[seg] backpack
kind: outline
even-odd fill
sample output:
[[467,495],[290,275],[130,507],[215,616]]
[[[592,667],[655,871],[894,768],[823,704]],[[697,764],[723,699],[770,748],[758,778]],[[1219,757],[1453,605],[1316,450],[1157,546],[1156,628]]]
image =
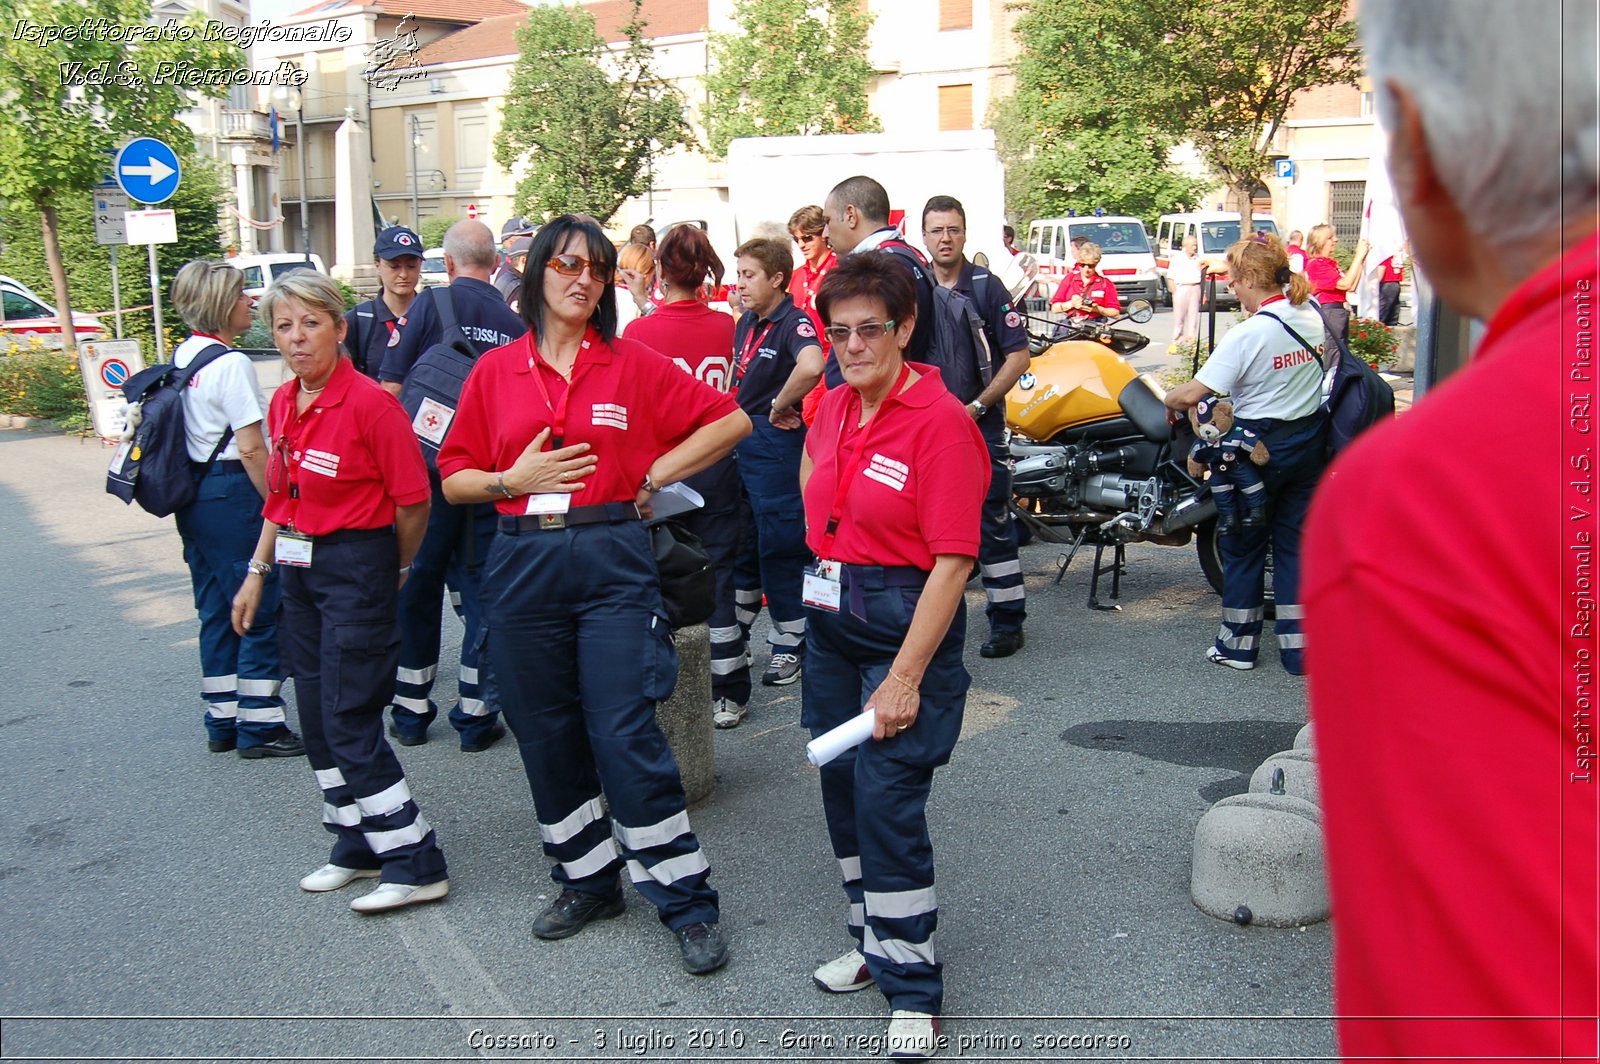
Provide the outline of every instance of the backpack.
[[[1321,354],[1281,318],[1268,314],[1316,358],[1324,373],[1324,391],[1328,393],[1321,408],[1329,415],[1329,457],[1341,452],[1361,433],[1380,420],[1395,413],[1394,391],[1372,367],[1355,356],[1344,341],[1324,322],[1326,336],[1334,344],[1336,356],[1331,367],[1323,359]],[[1312,305],[1322,317],[1321,306],[1313,300]]]
[[928,279],[927,267],[918,252],[903,240],[891,239],[880,245],[880,250],[896,255],[914,266],[933,290],[933,332],[927,360],[938,367],[947,389],[964,404],[977,398],[993,377],[992,352],[984,330],[985,324],[972,301],[965,296]]
[[464,383],[480,353],[459,326],[448,285],[429,291],[443,327],[440,341],[427,348],[419,357],[408,373],[399,400],[410,417],[430,471],[437,472],[437,456],[455,415]]
[[[135,502],[156,517],[165,517],[190,504],[196,496],[198,479],[187,451],[186,418],[182,396],[191,378],[215,359],[232,351],[228,346],[217,342],[202,350],[186,367],[179,368],[173,363],[154,364],[129,378],[121,387],[128,402],[129,435],[114,456],[107,473],[106,491],[127,503]],[[202,475],[226,447],[233,436],[231,425],[223,434],[202,468]]]

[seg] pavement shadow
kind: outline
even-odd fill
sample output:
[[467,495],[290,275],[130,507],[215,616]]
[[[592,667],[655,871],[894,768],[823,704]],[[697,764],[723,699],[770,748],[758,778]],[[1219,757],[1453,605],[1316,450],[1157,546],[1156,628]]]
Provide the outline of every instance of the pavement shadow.
[[1250,775],[1269,755],[1289,748],[1302,725],[1295,722],[1255,719],[1202,722],[1180,722],[1133,719],[1095,721],[1076,725],[1062,732],[1059,738],[1072,745],[1091,750],[1128,753],[1174,765],[1227,770],[1234,774],[1199,789],[1200,797],[1209,802],[1247,791]]

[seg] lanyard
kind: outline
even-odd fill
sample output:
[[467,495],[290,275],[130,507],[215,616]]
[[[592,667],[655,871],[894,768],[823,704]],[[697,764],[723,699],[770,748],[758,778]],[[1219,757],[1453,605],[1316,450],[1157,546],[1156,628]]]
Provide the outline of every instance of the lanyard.
[[833,505],[823,534],[821,555],[825,561],[831,559],[834,541],[850,489],[870,460],[869,443],[889,402],[901,392],[910,373],[910,365],[903,365],[892,389],[870,424],[861,435],[846,475],[846,464],[840,457],[844,428],[848,420],[848,406],[841,419],[836,437],[835,456],[839,471]]
[[[564,446],[564,439],[568,402],[578,380],[580,371],[577,358],[575,358],[572,375],[558,401],[552,401],[539,366],[540,360],[532,329],[527,333],[527,343],[530,351],[528,364],[536,386],[544,402],[551,413],[551,435],[548,449],[556,449]],[[587,333],[579,346],[579,357],[591,345]]]
[[757,338],[753,325],[750,337],[747,341],[738,366],[734,381],[734,388],[738,387],[754,354],[765,341],[773,327],[773,323],[769,321],[765,330]]

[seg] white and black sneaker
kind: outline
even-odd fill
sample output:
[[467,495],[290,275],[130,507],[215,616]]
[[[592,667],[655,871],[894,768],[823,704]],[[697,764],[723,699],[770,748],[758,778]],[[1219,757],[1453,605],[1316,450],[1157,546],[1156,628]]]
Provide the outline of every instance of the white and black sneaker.
[[728,729],[736,727],[744,718],[747,712],[747,706],[732,701],[726,698],[718,698],[713,700],[713,722],[715,727],[719,729]]
[[1207,649],[1205,656],[1207,661],[1219,665],[1241,671],[1251,671],[1255,666],[1254,661],[1244,661],[1227,657],[1213,645]]
[[801,674],[801,662],[796,654],[779,652],[773,654],[767,668],[762,676],[761,683],[766,686],[779,686],[791,684],[798,680]]

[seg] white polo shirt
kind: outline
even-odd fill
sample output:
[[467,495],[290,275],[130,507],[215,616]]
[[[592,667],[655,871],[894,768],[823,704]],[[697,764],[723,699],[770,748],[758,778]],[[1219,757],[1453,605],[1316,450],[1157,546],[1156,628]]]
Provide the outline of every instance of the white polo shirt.
[[1278,297],[1267,303],[1254,315],[1228,331],[1195,378],[1216,394],[1232,396],[1235,416],[1242,419],[1296,419],[1310,415],[1320,406],[1323,397],[1321,365],[1273,316],[1288,324],[1326,359],[1324,329],[1320,315],[1309,301],[1297,307]]
[[[231,351],[210,362],[189,380],[183,397],[188,455],[193,462],[205,462],[225,431],[231,426],[235,431],[263,421],[266,404],[256,373],[248,356],[238,351]],[[178,368],[187,367],[199,353],[218,341],[209,337],[195,335],[183,341],[174,352],[173,361]],[[239,455],[235,438],[218,455],[218,460],[237,460]]]

